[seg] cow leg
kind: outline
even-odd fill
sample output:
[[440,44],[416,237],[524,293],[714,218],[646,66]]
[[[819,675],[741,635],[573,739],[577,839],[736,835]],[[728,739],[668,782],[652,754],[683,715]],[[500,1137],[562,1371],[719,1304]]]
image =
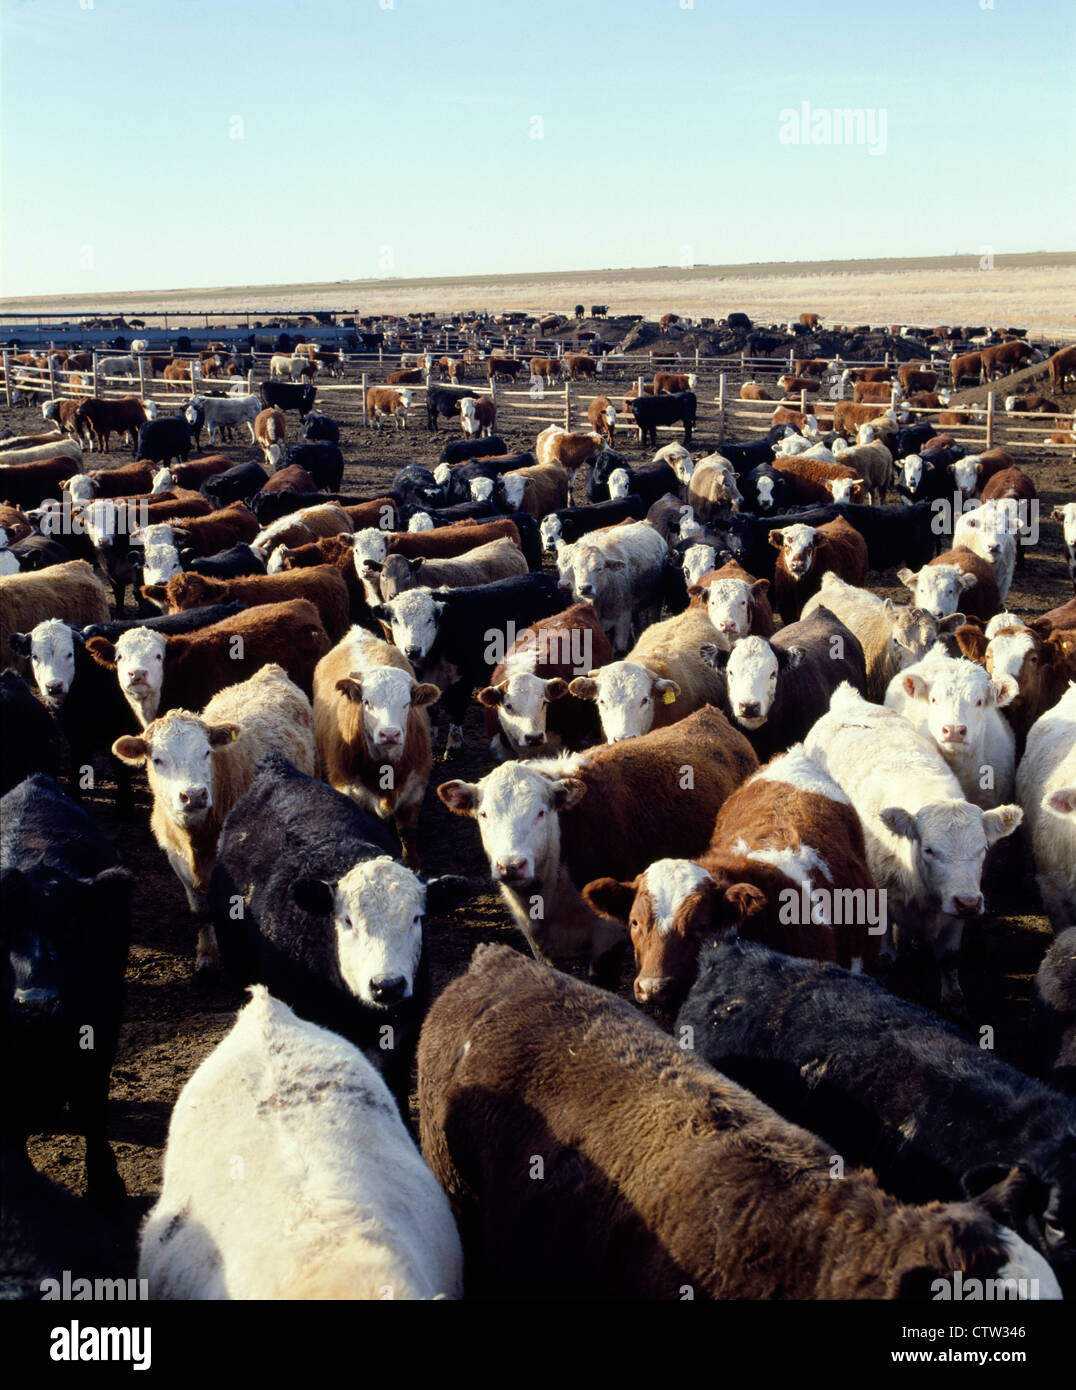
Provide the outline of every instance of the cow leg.
[[214,927],[212,921],[206,921],[198,926],[197,935],[195,970],[196,976],[201,972],[212,970],[219,966],[219,951]]

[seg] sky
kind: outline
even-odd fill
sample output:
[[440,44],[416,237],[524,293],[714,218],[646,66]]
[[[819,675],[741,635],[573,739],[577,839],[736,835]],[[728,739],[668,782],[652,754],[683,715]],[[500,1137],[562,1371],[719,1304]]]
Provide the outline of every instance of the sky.
[[[0,295],[16,295],[607,268],[1072,249],[1076,244],[1075,0],[914,0],[833,0],[811,6],[792,0],[345,0],[0,0]],[[831,111],[862,110],[858,143],[835,143]]]

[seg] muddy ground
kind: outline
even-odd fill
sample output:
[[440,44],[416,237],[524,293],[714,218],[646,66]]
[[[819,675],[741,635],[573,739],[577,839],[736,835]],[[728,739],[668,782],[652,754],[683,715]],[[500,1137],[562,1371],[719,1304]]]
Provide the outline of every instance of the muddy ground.
[[[242,998],[219,983],[205,991],[192,987],[193,938],[181,889],[148,831],[149,799],[142,779],[133,823],[122,823],[114,814],[111,785],[104,779],[86,801],[135,875],[133,933],[127,977],[125,1020],[112,1079],[109,1130],[129,1195],[129,1208],[116,1230],[129,1251],[136,1226],[158,1191],[170,1110],[183,1083],[228,1028]],[[988,880],[989,913],[966,931],[964,981],[971,1026],[991,1025],[998,1051],[1018,1064],[1026,1061],[1025,1022],[1031,978],[1050,939],[1049,923],[1041,914],[1026,847],[1019,840]],[[420,828],[420,848],[427,871],[463,873],[474,879],[479,891],[449,917],[428,919],[428,941],[435,993],[463,970],[477,942],[498,940],[522,946],[491,884],[474,823],[448,814],[432,790],[444,777],[480,778],[491,766],[477,704],[465,724],[465,747],[435,767]],[[425,432],[424,410],[414,408],[407,432],[364,428],[356,394],[326,393],[318,405],[341,423],[341,442],[347,462],[343,490],[359,496],[384,492],[394,472],[409,461],[432,465],[446,440],[457,436],[443,425],[436,439]],[[1066,602],[1072,591],[1065,572],[1059,526],[1044,525],[1023,573],[1018,572],[1007,606],[1026,617]],[[73,1132],[34,1136],[29,1147],[35,1165],[77,1193],[83,1190],[82,1141]],[[1066,452],[1027,465],[1039,489],[1044,517],[1055,504],[1076,496],[1076,466]],[[930,1005],[936,1000],[935,976],[922,962],[909,962],[892,982],[897,990]],[[42,428],[37,407],[0,410],[0,425],[21,434]],[[532,447],[535,427],[505,428],[500,431],[511,449]],[[703,414],[695,443],[696,455],[716,447],[718,439]],[[878,591],[906,598],[892,573],[872,578]],[[258,457],[254,448],[237,443],[224,449],[238,462]],[[645,456],[625,430],[616,443],[635,461]],[[631,973],[626,967],[619,989],[630,998]],[[122,449],[110,456],[118,465],[131,456]],[[613,396],[626,380],[601,385]],[[438,749],[443,746],[443,724],[435,725]]]

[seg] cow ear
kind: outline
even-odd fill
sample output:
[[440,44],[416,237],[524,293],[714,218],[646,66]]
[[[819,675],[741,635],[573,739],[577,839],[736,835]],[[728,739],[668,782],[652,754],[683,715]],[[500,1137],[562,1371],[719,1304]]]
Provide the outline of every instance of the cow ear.
[[438,797],[449,810],[456,814],[468,816],[473,816],[478,799],[478,791],[476,785],[460,780],[451,780],[440,784],[436,789]]
[[912,673],[906,673],[901,676],[900,687],[910,699],[924,701],[928,698],[928,687],[922,676]]
[[724,670],[729,656],[729,652],[713,643],[704,643],[699,650],[699,657],[706,665],[715,670]]
[[754,581],[751,587],[752,594],[761,597],[765,596],[770,591],[770,581],[764,578]]
[[545,693],[545,697],[547,701],[553,701],[558,700],[566,696],[569,691],[569,684],[562,678],[558,677],[554,677],[546,680]]
[[687,592],[689,598],[708,598],[708,590],[697,584],[688,587]]
[[662,696],[663,703],[670,704],[675,702],[681,692],[679,684],[674,681],[664,678],[653,678],[653,690]]
[[598,681],[589,676],[574,678],[569,684],[568,689],[573,696],[586,700],[596,700],[598,695]]
[[31,650],[31,634],[27,633],[12,633],[9,638],[9,643],[11,650],[17,654],[25,656],[30,654]]
[[988,847],[1013,834],[1023,821],[1023,810],[1018,804],[1004,804],[983,813],[983,827]]
[[335,685],[335,690],[349,700],[355,703],[360,703],[362,696],[361,681],[349,676],[338,680]]
[[784,651],[784,661],[781,660],[781,653],[778,649],[779,666],[783,666],[789,669],[796,669],[803,663],[807,656],[807,649],[801,645],[792,645]]
[[897,571],[897,577],[905,587],[911,590],[915,590],[917,579],[917,574],[906,567]]
[[993,703],[1000,708],[1011,704],[1017,697],[1019,693],[1019,685],[1017,679],[1007,673],[993,677],[991,684],[991,691],[993,698]]
[[447,874],[428,879],[425,884],[426,892],[425,909],[427,913],[443,914],[475,892],[474,886],[469,879],[460,875]]
[[503,703],[505,696],[505,690],[500,686],[487,686],[479,691],[477,697],[480,704],[487,708],[495,708]]
[[168,599],[167,585],[162,584],[142,585],[141,592],[144,597],[152,601],[164,603]]
[[579,803],[586,794],[586,784],[578,778],[566,777],[554,783],[553,808],[558,811],[570,809]]
[[[969,625],[961,624],[953,634],[961,654],[966,658],[979,664],[984,664],[988,643],[984,633],[979,629]],[[938,630],[939,634],[950,630],[939,624]]]
[[727,888],[724,895],[727,902],[737,910],[741,920],[761,913],[766,905],[766,896],[757,886],[747,883],[734,883]]
[[415,708],[423,708],[436,702],[440,697],[442,692],[439,687],[431,683],[420,683],[413,687],[411,695],[411,705]]
[[209,742],[212,749],[218,749],[227,746],[238,739],[240,732],[239,726],[234,724],[212,725],[208,731]]
[[1044,805],[1053,812],[1059,815],[1070,815],[1076,812],[1076,787],[1070,786],[1052,790],[1044,800]]
[[126,735],[116,739],[112,746],[112,753],[120,760],[131,765],[136,765],[143,761],[148,755],[148,744],[142,736]]
[[387,604],[378,604],[370,607],[371,615],[377,620],[386,624],[391,625],[391,611]]
[[1043,1185],[1024,1164],[1007,1165],[1003,1163],[981,1165],[965,1171],[960,1180],[964,1195],[982,1207],[995,1219],[1018,1228],[1025,1224],[1026,1219],[1035,1209],[1040,1208],[1045,1194],[1042,1190]]
[[908,839],[914,842],[920,840],[919,831],[915,818],[903,807],[896,806],[883,809],[880,813],[880,818],[887,829],[893,834],[899,837]]
[[584,886],[583,891],[584,899],[593,910],[603,917],[628,923],[636,893],[635,881],[628,883],[619,881],[611,877],[603,877],[594,880]]
[[315,877],[303,877],[294,881],[292,888],[292,897],[297,906],[310,915],[319,916],[327,916],[332,913],[335,894],[335,884]]
[[777,528],[768,533],[769,542],[774,548],[781,549],[783,546],[783,532]]
[[116,649],[113,643],[100,636],[95,636],[88,639],[86,643],[86,649],[97,663],[107,669],[115,669],[116,663]]
[[408,561],[410,571],[412,574],[417,573],[421,569],[425,562],[421,556]]
[[977,578],[974,574],[964,572],[959,575],[959,587],[963,590],[971,589],[977,582]]

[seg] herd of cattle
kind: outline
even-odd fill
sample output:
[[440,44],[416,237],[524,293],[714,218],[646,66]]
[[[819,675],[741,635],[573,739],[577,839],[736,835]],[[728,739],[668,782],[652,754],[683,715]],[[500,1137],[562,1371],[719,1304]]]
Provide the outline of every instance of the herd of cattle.
[[[316,409],[317,383],[281,363],[257,395],[196,395],[170,417],[137,399],[45,402],[49,433],[0,440],[0,767],[6,1042],[21,1065],[5,1069],[5,1261],[25,1292],[78,1257],[68,1198],[29,1166],[24,1144],[65,1102],[84,1137],[88,1202],[115,1211],[126,1198],[105,1124],[131,926],[131,873],[81,802],[96,767],[111,769],[119,815],[134,815],[133,774],[145,769],[152,833],[185,891],[198,973],[217,967],[252,992],[235,1025],[184,1086],[171,1117],[160,1195],[140,1234],[139,1274],[163,1298],[511,1297],[940,1298],[959,1274],[1005,1296],[1057,1297],[1076,1288],[1076,602],[1031,619],[1006,606],[1038,527],[1060,526],[1076,594],[1076,500],[1039,517],[1035,478],[1000,447],[970,455],[953,437],[866,399],[854,417],[782,419],[762,438],[693,456],[694,380],[666,378],[625,402],[648,458],[616,451],[614,402],[602,396],[586,431],[545,428],[527,451],[512,453],[476,392],[430,385],[426,421],[455,420],[462,435],[370,496],[347,495],[337,422]],[[993,881],[1027,855],[1055,938],[1037,976],[1030,1021],[1039,1075],[1022,1073],[962,1031],[961,944]],[[461,909],[474,884],[421,871],[420,841],[434,759],[431,713],[443,716],[446,760],[478,707],[491,770],[432,789],[449,811],[473,820],[490,875],[532,955],[490,945],[431,1003],[423,916]],[[935,963],[926,989],[941,1013],[901,1000],[882,983],[897,958],[920,951]],[[404,385],[371,389],[370,420],[406,416],[410,394]],[[199,449],[244,428],[262,462]],[[674,1025],[671,1036],[614,990],[633,955],[635,1000]],[[120,434],[134,442],[132,462],[88,470]],[[901,605],[866,586],[890,570],[910,594]],[[407,1101],[417,1056],[417,1148]],[[658,447],[657,429],[675,422],[685,439]]]

